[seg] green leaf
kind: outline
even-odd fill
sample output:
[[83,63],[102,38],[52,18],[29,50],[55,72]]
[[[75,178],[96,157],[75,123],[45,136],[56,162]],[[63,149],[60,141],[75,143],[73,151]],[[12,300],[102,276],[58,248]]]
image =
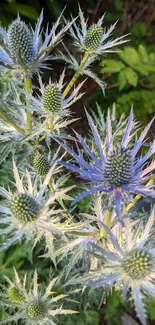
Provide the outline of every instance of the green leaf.
[[106,73],[115,73],[120,72],[123,68],[124,70],[125,66],[121,61],[111,60],[110,59],[108,60],[103,61],[103,63],[105,66],[101,71],[101,72]]
[[140,59],[138,53],[135,49],[130,47],[126,47],[123,52],[118,53],[119,57],[126,63],[130,66],[134,66],[138,64],[139,62],[140,64]]
[[137,65],[134,69],[142,75],[147,76],[148,76],[148,75],[150,71],[150,67],[149,67],[144,64],[143,65],[141,64],[142,65]]
[[134,71],[129,67],[126,68],[120,72],[119,77],[118,75],[119,90],[121,90],[125,87],[126,83],[128,83],[133,86],[136,87],[138,82],[138,76],[136,72]]
[[155,320],[155,300],[151,299],[148,299],[147,304],[147,310],[150,320],[153,321]]
[[21,15],[33,20],[37,20],[38,16],[38,13],[35,8],[32,7],[27,5],[16,3],[17,4],[8,4],[3,6],[3,10],[7,12],[15,13],[15,14],[19,13]]
[[119,90],[121,90],[125,87],[126,83],[126,78],[125,77],[124,70],[120,72],[118,76],[118,78]]
[[146,63],[148,62],[148,55],[146,50],[144,46],[143,45],[139,45],[138,48],[138,52],[141,62]]
[[135,87],[137,86],[138,81],[138,77],[137,73],[130,68],[129,67],[125,69],[124,72],[126,79],[129,83],[130,84]]
[[122,1],[120,0],[116,0],[114,1],[114,5],[116,9],[116,10],[121,11],[122,11]]

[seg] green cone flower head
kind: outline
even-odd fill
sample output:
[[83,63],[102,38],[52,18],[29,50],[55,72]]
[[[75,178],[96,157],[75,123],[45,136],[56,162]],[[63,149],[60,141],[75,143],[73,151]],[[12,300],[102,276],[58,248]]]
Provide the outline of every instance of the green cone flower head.
[[44,110],[48,112],[54,112],[60,110],[62,106],[62,103],[63,99],[62,94],[59,88],[59,85],[55,84],[51,84],[46,87],[45,88],[42,97],[42,102]]
[[27,308],[27,315],[29,318],[37,321],[43,319],[45,316],[47,312],[48,308],[46,305],[46,302],[41,300],[42,299],[37,299],[37,300],[30,303]]
[[17,220],[23,224],[30,222],[32,222],[38,218],[39,217],[40,207],[38,203],[34,198],[29,195],[20,193],[21,194],[15,194],[12,199],[11,204],[11,210],[13,214],[13,215]]
[[93,25],[88,29],[84,42],[85,47],[87,51],[93,51],[97,49],[100,45],[102,38],[103,32],[103,28],[100,26],[93,24],[95,25]]
[[126,255],[122,260],[122,269],[125,274],[132,280],[142,279],[150,273],[152,269],[152,258],[151,254],[150,254],[144,250],[141,250],[135,249],[126,254]]
[[132,176],[132,165],[133,165],[131,153],[129,149],[116,148],[111,152],[107,158],[107,161],[104,168],[104,173],[107,180],[110,185],[115,185],[116,188],[128,184]]
[[50,166],[46,157],[46,156],[40,153],[37,153],[34,159],[34,166],[40,176],[44,176],[48,173]]
[[8,29],[8,47],[11,54],[12,58],[15,62],[27,67],[33,63],[35,57],[35,53],[33,47],[33,40],[31,32],[24,22],[17,18],[16,20],[11,23]]
[[9,288],[7,293],[9,298],[11,302],[18,303],[22,301],[23,299],[24,301],[24,296],[19,289],[15,286]]

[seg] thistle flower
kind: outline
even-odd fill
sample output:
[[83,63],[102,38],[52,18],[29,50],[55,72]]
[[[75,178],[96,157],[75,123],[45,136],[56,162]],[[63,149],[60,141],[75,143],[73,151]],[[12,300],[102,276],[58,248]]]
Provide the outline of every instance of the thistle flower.
[[67,25],[56,34],[56,31],[60,23],[61,19],[64,9],[50,31],[47,25],[46,30],[44,36],[44,41],[42,40],[43,34],[41,27],[43,19],[43,10],[41,13],[35,28],[34,30],[23,22],[19,16],[9,26],[7,31],[0,26],[0,37],[2,40],[0,44],[0,64],[8,69],[12,69],[21,76],[30,75],[41,68],[47,68],[48,66],[46,62],[53,57],[49,54],[55,45],[61,41],[62,37],[66,32],[73,22],[65,24]]
[[[5,300],[9,304],[15,306],[14,315],[7,318],[1,321],[0,324],[17,323],[18,320],[22,320],[25,325],[56,325],[55,321],[58,315],[78,313],[75,311],[67,309],[63,309],[61,305],[60,306],[58,302],[67,296],[63,294],[59,295],[54,295],[56,294],[52,290],[58,278],[53,278],[48,285],[44,291],[40,287],[38,283],[38,278],[37,271],[35,271],[32,281],[28,281],[27,276],[25,273],[23,282],[20,278],[18,274],[14,268],[15,277],[13,282],[7,277],[5,277],[8,282],[10,287],[5,294]],[[16,288],[15,292],[13,294],[13,288]],[[11,292],[11,300],[10,297],[10,291]],[[20,297],[20,299],[15,299]],[[12,299],[13,295],[13,301]]]
[[79,21],[73,22],[72,26],[70,26],[69,30],[71,35],[75,41],[75,45],[79,48],[80,51],[89,53],[90,55],[94,55],[94,58],[105,53],[114,52],[115,52],[112,48],[123,43],[127,42],[127,40],[123,40],[123,38],[127,36],[126,35],[119,37],[114,40],[111,40],[107,41],[107,40],[111,35],[113,31],[115,28],[117,22],[113,25],[106,31],[102,26],[105,14],[101,17],[97,23],[92,25],[88,28],[87,20],[85,20],[83,13],[79,5]]
[[0,188],[0,193],[6,200],[6,205],[0,205],[1,218],[0,219],[0,224],[3,225],[3,229],[0,230],[0,234],[6,234],[7,238],[6,242],[1,244],[0,251],[8,247],[16,241],[20,241],[20,239],[24,237],[28,242],[32,237],[33,241],[35,238],[35,244],[41,237],[45,237],[47,243],[48,241],[48,234],[49,232],[52,240],[52,234],[63,234],[66,229],[70,229],[69,222],[70,221],[62,223],[61,219],[64,215],[63,211],[59,209],[54,209],[54,204],[56,200],[60,197],[66,199],[70,199],[70,197],[65,194],[71,187],[55,191],[55,194],[47,196],[47,186],[54,171],[57,163],[53,164],[44,180],[42,184],[38,184],[37,177],[33,181],[30,174],[27,170],[26,173],[26,183],[24,177],[20,178],[15,162],[13,160],[13,171],[15,180],[16,192],[12,194],[10,190],[8,191],[1,187]]
[[118,219],[121,221],[121,203],[128,198],[127,193],[138,194],[155,198],[154,184],[149,186],[145,185],[151,173],[155,168],[155,161],[153,161],[146,168],[145,165],[148,160],[155,152],[155,140],[150,146],[149,151],[143,156],[135,157],[142,146],[146,135],[151,126],[153,120],[149,123],[136,141],[132,149],[130,143],[135,133],[132,132],[133,122],[133,112],[132,108],[125,131],[122,137],[122,141],[118,145],[114,145],[114,137],[112,133],[111,122],[109,113],[107,116],[106,136],[105,141],[102,141],[96,127],[88,113],[87,114],[88,121],[93,135],[94,144],[99,152],[99,156],[88,146],[86,142],[79,134],[75,132],[77,139],[87,155],[89,161],[85,159],[77,144],[78,155],[77,153],[67,145],[57,140],[59,144],[63,146],[74,158],[73,162],[68,162],[60,161],[60,164],[73,171],[79,174],[81,178],[87,180],[92,186],[84,192],[78,195],[72,203],[75,203],[88,195],[91,195],[99,191],[106,194],[113,194],[115,201],[115,207]]
[[106,250],[96,245],[92,244],[93,249],[95,253],[98,253],[98,258],[100,259],[103,266],[96,271],[94,270],[82,278],[81,282],[89,286],[95,287],[108,286],[112,287],[116,285],[118,287],[123,291],[123,298],[126,298],[128,291],[134,301],[137,315],[143,325],[147,325],[145,307],[143,300],[147,295],[155,298],[155,288],[154,284],[155,280],[155,250],[152,238],[152,234],[154,230],[153,224],[154,225],[155,210],[154,208],[145,227],[142,227],[142,224],[135,226],[135,223],[131,223],[130,219],[126,220],[126,226],[122,235],[124,240],[117,239],[108,228],[103,225],[108,234],[109,239],[111,242],[111,249]]
[[[32,105],[33,110],[39,113],[43,117],[45,116],[50,122],[50,130],[55,131],[59,130],[61,128],[65,127],[69,124],[76,120],[74,119],[67,119],[67,118],[70,114],[69,107],[73,104],[83,96],[83,93],[79,93],[79,92],[85,81],[85,80],[82,82],[76,87],[68,98],[64,99],[62,90],[64,86],[64,85],[65,69],[60,76],[59,81],[54,83],[50,80],[49,79],[49,83],[46,87],[43,83],[40,76],[39,77],[39,86],[40,84],[39,90],[42,94],[36,98],[35,97],[31,95],[30,97]],[[47,125],[47,122],[43,123]]]

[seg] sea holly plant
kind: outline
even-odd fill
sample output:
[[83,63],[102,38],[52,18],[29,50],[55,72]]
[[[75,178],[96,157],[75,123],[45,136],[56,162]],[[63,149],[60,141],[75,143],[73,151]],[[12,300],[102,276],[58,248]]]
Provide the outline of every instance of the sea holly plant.
[[[79,312],[76,300],[67,298],[72,291],[79,295],[87,289],[96,290],[99,286],[103,291],[104,297],[113,288],[123,291],[123,299],[132,299],[138,318],[143,325],[148,324],[144,298],[147,304],[147,296],[155,297],[154,274],[155,245],[154,240],[154,216],[153,201],[155,197],[155,159],[155,142],[149,132],[154,122],[154,117],[143,129],[134,115],[134,108],[132,108],[128,117],[123,114],[119,119],[117,115],[117,108],[108,109],[107,117],[98,105],[98,113],[88,113],[89,106],[85,110],[90,130],[89,134],[84,137],[69,127],[76,119],[72,115],[71,106],[85,96],[84,86],[86,79],[77,83],[80,76],[85,75],[95,80],[105,93],[105,85],[93,71],[90,65],[102,55],[121,50],[117,47],[128,40],[124,35],[116,38],[111,37],[116,23],[108,29],[104,27],[104,15],[94,24],[90,25],[79,7],[79,15],[67,22],[64,17],[64,10],[51,29],[42,29],[43,16],[42,12],[34,29],[23,21],[19,16],[5,29],[0,26],[0,67],[2,74],[11,79],[0,99],[0,162],[10,162],[12,169],[12,178],[8,185],[0,185],[0,233],[1,237],[0,252],[6,252],[20,244],[31,247],[33,256],[36,247],[40,247],[41,255],[37,256],[40,261],[39,273],[42,266],[42,260],[48,258],[53,268],[51,277],[51,267],[49,267],[49,283],[39,283],[35,264],[28,276],[21,277],[14,268],[14,279],[5,276],[1,292],[1,304],[4,311],[0,324],[18,323],[43,325],[60,324],[57,315],[70,314]],[[51,68],[51,62],[55,59],[64,60],[75,72],[70,81],[66,83],[67,67],[63,70],[57,78],[51,76],[48,82],[44,83],[43,68]],[[60,52],[59,44],[67,32],[82,56],[81,62],[72,55],[63,41]],[[144,197],[151,199],[150,218],[145,210]],[[76,188],[76,182],[72,178],[73,173],[81,178],[80,188]],[[88,196],[87,212],[81,202]],[[76,303],[74,308],[66,308],[67,301]],[[143,209],[139,211],[136,205],[140,198]],[[33,83],[33,76],[38,79],[38,88]],[[28,280],[34,272],[33,280]],[[58,286],[61,292],[57,293],[58,288],[52,289]],[[63,263],[63,270],[58,266]],[[100,300],[97,305],[102,306]],[[52,52],[55,47],[54,57]]]

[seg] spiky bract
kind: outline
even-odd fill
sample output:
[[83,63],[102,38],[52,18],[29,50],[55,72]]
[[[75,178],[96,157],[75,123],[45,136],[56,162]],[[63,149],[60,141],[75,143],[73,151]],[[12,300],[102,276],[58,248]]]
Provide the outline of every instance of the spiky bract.
[[13,286],[9,288],[7,292],[8,296],[11,301],[11,302],[16,303],[17,303],[21,302],[24,298],[24,296],[17,286]]

